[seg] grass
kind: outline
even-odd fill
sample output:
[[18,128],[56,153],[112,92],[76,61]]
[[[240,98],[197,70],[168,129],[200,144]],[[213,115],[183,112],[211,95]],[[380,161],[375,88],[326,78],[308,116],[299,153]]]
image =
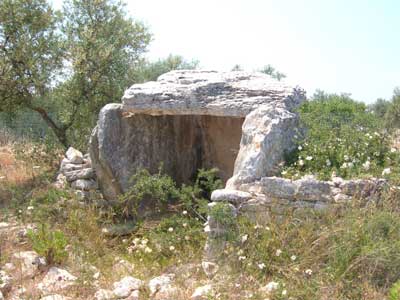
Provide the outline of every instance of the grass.
[[[241,218],[224,252],[224,260],[215,279],[216,299],[361,299],[395,299],[400,279],[400,208],[399,203],[400,191],[393,189],[388,191],[382,202],[364,207],[356,201],[353,206],[340,209],[334,209],[321,213],[310,213],[301,220],[289,214],[283,220],[272,218],[270,222],[261,226]],[[6,175],[6,189],[13,187],[1,196],[5,197],[11,193],[12,197],[8,199],[3,198],[0,221],[7,218],[6,214],[16,215],[23,224],[48,224],[50,232],[60,232],[68,245],[63,249],[67,255],[60,266],[79,276],[79,283],[72,288],[69,295],[77,299],[91,298],[98,286],[108,288],[123,276],[128,274],[146,280],[165,273],[177,273],[176,283],[183,291],[175,299],[188,299],[195,288],[208,282],[200,267],[206,235],[203,231],[203,221],[185,211],[186,207],[168,206],[165,213],[142,221],[136,232],[125,237],[108,237],[102,234],[101,227],[116,220],[112,209],[100,209],[90,205],[82,207],[71,192],[53,189],[51,180],[56,168],[49,160],[20,159],[14,147],[6,146],[0,156],[2,171]],[[0,243],[0,264],[7,263],[14,252],[32,249],[36,242],[20,244],[14,242],[17,238],[14,233]],[[275,292],[267,296],[258,290],[271,281],[279,282],[279,287]],[[122,260],[133,267],[123,268],[115,267]],[[101,275],[97,281],[92,277],[98,270]],[[31,166],[39,165],[38,174],[34,173]],[[40,246],[54,245],[51,241]],[[44,239],[53,235],[43,234]],[[36,297],[32,290],[32,300]]]

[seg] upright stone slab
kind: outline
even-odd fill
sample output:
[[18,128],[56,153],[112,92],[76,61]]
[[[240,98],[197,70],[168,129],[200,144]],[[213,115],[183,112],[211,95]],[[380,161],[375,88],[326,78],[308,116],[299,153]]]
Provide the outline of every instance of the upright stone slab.
[[292,138],[297,124],[297,116],[295,110],[305,98],[304,92],[300,89],[293,88],[262,73],[201,71],[197,70],[181,70],[167,73],[159,77],[157,81],[134,85],[127,90],[122,99],[122,104],[108,104],[100,112],[98,124],[91,137],[90,154],[100,187],[106,199],[114,199],[127,190],[131,184],[129,179],[139,168],[145,168],[154,173],[160,166],[179,183],[186,182],[192,179],[198,169],[216,167],[220,169],[220,175],[230,189],[238,189],[242,185],[275,174],[278,163],[282,161],[284,152],[290,150],[293,146]]

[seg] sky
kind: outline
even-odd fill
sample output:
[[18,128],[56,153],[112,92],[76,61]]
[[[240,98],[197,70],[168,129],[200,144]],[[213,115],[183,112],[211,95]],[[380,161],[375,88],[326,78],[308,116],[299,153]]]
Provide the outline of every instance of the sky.
[[[334,93],[350,93],[354,99],[370,103],[379,98],[390,98],[395,87],[400,85],[400,40],[398,36],[400,29],[398,14],[400,10],[400,1],[395,0],[158,0],[129,0],[127,4],[127,14],[147,25],[153,36],[147,55],[149,59],[157,59],[173,54],[181,55],[187,59],[195,59],[200,61],[200,67],[206,69],[229,70],[238,63],[246,70],[255,70],[269,64],[287,75],[287,83],[304,88],[310,96],[318,89]],[[62,0],[55,0],[57,6]]]

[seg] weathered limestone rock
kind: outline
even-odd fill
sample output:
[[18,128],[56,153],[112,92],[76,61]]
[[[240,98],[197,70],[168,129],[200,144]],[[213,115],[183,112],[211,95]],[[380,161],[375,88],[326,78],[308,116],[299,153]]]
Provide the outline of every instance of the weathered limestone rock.
[[50,294],[59,292],[65,289],[74,284],[77,279],[78,278],[71,274],[67,271],[56,267],[51,267],[43,279],[38,285],[38,289],[42,291],[45,294]]
[[91,135],[90,155],[98,180],[99,185],[106,199],[114,199],[129,188],[131,176],[140,168],[146,168],[152,173],[157,172],[161,162],[166,173],[170,175],[179,183],[189,181],[199,168],[218,167],[222,178],[226,181],[230,178],[229,187],[237,189],[241,184],[274,174],[278,163],[282,160],[284,152],[293,146],[292,139],[297,122],[297,116],[293,111],[305,98],[303,90],[294,89],[261,73],[200,71],[193,70],[187,71],[171,71],[159,77],[158,81],[134,85],[126,91],[122,99],[122,104],[108,104],[100,112],[97,126]]
[[121,280],[113,284],[114,288],[113,292],[116,297],[121,298],[125,298],[131,295],[132,291],[138,290],[144,285],[143,281],[133,277],[129,276],[125,277]]
[[66,155],[66,157],[70,163],[75,164],[81,164],[84,162],[83,157],[83,153],[78,150],[71,147],[67,150]]
[[71,187],[77,190],[88,191],[97,189],[97,184],[95,180],[79,179],[73,182],[72,181]]
[[190,299],[193,300],[205,300],[209,299],[214,296],[213,293],[213,288],[211,284],[206,284],[208,285],[201,286],[197,288],[196,289],[192,295]]
[[65,172],[66,180],[69,182],[75,181],[79,179],[94,179],[95,177],[94,170],[91,168],[86,168],[79,170],[75,170],[67,172]]
[[14,261],[21,273],[20,275],[24,278],[31,278],[38,274],[40,270],[40,268],[43,264],[43,258],[38,255],[35,251],[26,251],[22,252],[14,253],[13,258]]
[[53,294],[55,295],[49,295],[41,298],[40,300],[72,300],[72,298],[57,294]]
[[154,278],[149,281],[148,286],[150,290],[150,296],[154,299],[159,299],[172,300],[176,294],[177,293],[177,289],[173,284],[173,280],[175,276],[174,274],[164,274],[162,275]]
[[0,270],[0,293],[5,294],[6,294],[11,290],[12,284],[12,277],[10,276],[5,272]]
[[212,192],[211,196],[211,200],[215,202],[225,201],[231,203],[236,204],[240,204],[252,198],[251,194],[247,192],[240,191],[234,190],[220,189]]
[[104,289],[97,290],[94,296],[94,299],[97,300],[110,300],[115,299],[116,296],[115,295],[113,291]]

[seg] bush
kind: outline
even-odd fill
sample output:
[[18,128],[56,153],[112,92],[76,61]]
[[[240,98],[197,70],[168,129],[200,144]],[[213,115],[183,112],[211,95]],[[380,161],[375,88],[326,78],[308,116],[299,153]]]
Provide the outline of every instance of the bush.
[[137,217],[139,207],[143,200],[149,200],[155,204],[158,209],[165,211],[167,204],[174,201],[181,205],[193,215],[203,219],[207,211],[207,205],[212,191],[222,187],[222,182],[217,175],[218,170],[214,168],[209,170],[199,169],[194,185],[187,185],[183,184],[181,188],[177,187],[173,179],[168,175],[162,173],[161,166],[158,173],[151,175],[148,170],[143,169],[136,172],[131,178],[133,185],[121,198],[124,214],[128,215],[132,214]]
[[68,257],[68,254],[65,248],[67,245],[67,241],[65,236],[63,232],[57,230],[55,231],[51,231],[48,225],[42,225],[40,229],[36,232],[32,230],[28,230],[28,237],[32,244],[33,249],[40,255],[46,258],[47,263],[50,265],[63,263]]
[[159,210],[164,210],[169,201],[178,198],[179,190],[171,177],[165,174],[162,174],[162,168],[160,167],[158,173],[151,175],[148,170],[142,169],[136,172],[131,178],[131,182],[135,184],[120,198],[127,206],[130,211],[127,214],[133,213],[134,216],[137,216],[140,203],[145,199],[153,200],[154,203]]
[[[351,178],[370,175],[378,177],[389,174],[392,170],[397,168],[399,157],[397,150],[390,147],[390,136],[383,130],[382,123],[377,116],[367,110],[365,104],[357,102],[345,95],[322,95],[317,98],[302,105],[299,110],[301,126],[297,139],[297,148],[287,156],[287,167],[283,169],[282,175],[286,177],[297,178],[307,174],[313,174],[322,179],[329,179],[333,172],[344,178]],[[385,168],[392,168],[383,172]]]

